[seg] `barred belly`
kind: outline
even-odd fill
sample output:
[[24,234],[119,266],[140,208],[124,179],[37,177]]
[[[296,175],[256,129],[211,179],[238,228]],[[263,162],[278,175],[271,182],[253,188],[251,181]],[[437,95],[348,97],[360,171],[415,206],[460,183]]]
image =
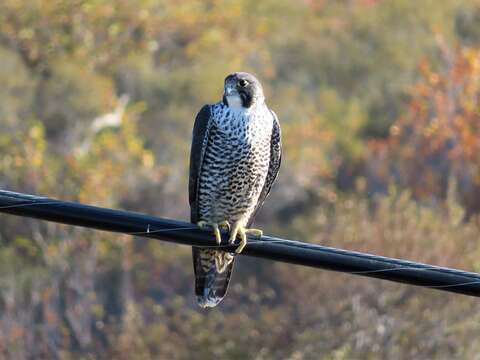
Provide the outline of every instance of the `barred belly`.
[[271,114],[267,112],[257,111],[255,116],[232,110],[227,107],[218,104],[213,108],[214,125],[210,131],[209,141],[204,156],[199,185],[199,214],[201,219],[210,222],[221,222],[226,220],[231,223],[239,221],[245,227],[254,210],[265,182],[268,171],[270,156],[270,143],[272,124]]

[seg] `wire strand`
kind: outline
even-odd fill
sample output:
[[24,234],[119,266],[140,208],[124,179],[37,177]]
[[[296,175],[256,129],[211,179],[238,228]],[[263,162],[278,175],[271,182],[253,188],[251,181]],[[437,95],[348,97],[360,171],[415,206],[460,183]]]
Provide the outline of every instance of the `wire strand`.
[[[421,286],[434,289],[450,291],[480,297],[480,274],[459,270],[369,254],[291,240],[263,236],[259,238],[249,237],[244,253],[254,256],[352,274],[378,278]],[[52,221],[102,230],[119,232],[134,236],[141,236],[185,244],[198,247],[217,249],[223,251],[234,250],[238,244],[216,244],[212,233],[193,224],[122,211],[102,208],[31,195],[0,190],[0,212]],[[134,231],[126,231],[127,228],[139,229]],[[223,236],[227,233],[222,231]]]

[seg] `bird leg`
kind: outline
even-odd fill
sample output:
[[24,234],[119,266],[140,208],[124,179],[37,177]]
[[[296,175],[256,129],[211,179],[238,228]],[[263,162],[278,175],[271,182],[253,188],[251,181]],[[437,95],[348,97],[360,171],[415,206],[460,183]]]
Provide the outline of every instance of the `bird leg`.
[[230,233],[229,241],[232,245],[234,243],[237,236],[238,235],[239,235],[241,240],[240,243],[235,252],[238,254],[242,252],[247,243],[247,235],[252,235],[256,237],[260,237],[263,235],[263,231],[258,229],[248,229],[243,226],[238,222],[236,222],[233,226],[233,228]]
[[211,227],[216,238],[216,242],[219,246],[221,243],[221,237],[220,228],[225,228],[228,230],[230,229],[230,225],[227,221],[223,221],[219,223],[209,223],[206,221],[200,220],[197,224],[201,229],[205,229]]

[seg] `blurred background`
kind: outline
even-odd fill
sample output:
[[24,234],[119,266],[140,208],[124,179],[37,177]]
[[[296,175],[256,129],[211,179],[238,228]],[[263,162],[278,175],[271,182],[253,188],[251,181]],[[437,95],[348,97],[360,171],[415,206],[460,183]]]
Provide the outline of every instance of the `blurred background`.
[[[188,219],[187,180],[188,157],[194,116],[203,104],[220,101],[225,75],[238,70],[256,73],[264,85],[269,106],[277,112],[283,128],[284,159],[279,178],[255,225],[277,236],[480,272],[479,220],[480,191],[480,0],[391,0],[264,0],[191,0],[1,0],[0,7],[0,188],[104,206],[132,210],[169,218]],[[207,312],[194,303],[191,249],[148,240],[2,215],[0,219],[0,355],[6,359],[108,359],[480,359],[480,304],[474,298],[244,257],[240,257],[228,295],[220,306]]]

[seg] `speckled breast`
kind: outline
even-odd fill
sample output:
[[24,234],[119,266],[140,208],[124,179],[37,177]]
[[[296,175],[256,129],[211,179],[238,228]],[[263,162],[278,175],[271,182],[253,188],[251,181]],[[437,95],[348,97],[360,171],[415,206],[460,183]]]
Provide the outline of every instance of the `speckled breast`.
[[222,103],[213,105],[212,114],[214,123],[210,131],[208,142],[200,174],[199,191],[199,207],[200,219],[212,222],[220,222],[224,220],[231,222],[240,221],[245,225],[250,217],[254,209],[265,182],[270,160],[270,145],[273,122],[273,117],[265,104],[254,109],[232,109]]

